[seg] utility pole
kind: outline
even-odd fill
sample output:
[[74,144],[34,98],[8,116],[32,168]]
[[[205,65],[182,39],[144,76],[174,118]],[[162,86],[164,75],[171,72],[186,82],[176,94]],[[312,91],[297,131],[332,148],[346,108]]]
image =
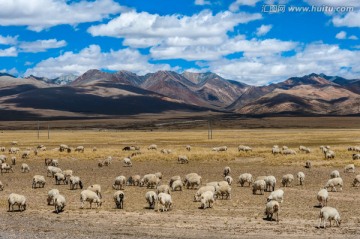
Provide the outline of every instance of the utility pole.
[[39,121],[38,120],[37,129],[37,137],[39,140],[39,127],[40,129],[39,125]]
[[212,139],[212,124],[210,118],[208,121],[208,139]]
[[50,128],[48,123],[48,139],[50,139],[50,129],[49,131]]

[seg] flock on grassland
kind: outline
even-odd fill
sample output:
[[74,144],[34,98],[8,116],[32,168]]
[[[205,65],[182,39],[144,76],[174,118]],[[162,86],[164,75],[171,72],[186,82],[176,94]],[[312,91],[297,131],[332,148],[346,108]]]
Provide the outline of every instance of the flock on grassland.
[[[210,182],[202,186],[202,177],[196,173],[188,173],[183,179],[178,175],[171,177],[169,184],[161,184],[162,176],[161,172],[143,175],[133,175],[129,177],[122,175],[115,178],[112,188],[116,190],[113,196],[115,207],[119,209],[124,209],[125,194],[122,190],[127,186],[135,186],[146,187],[153,190],[146,192],[145,197],[149,209],[154,209],[157,203],[159,211],[169,211],[172,206],[172,192],[181,191],[185,188],[197,190],[193,197],[193,202],[199,202],[202,209],[211,208],[215,200],[226,199],[231,201],[231,187],[233,180],[230,167],[226,166],[221,173],[225,180]],[[279,221],[280,206],[284,199],[284,191],[280,189],[275,190],[277,179],[272,175],[254,177],[249,173],[242,173],[238,178],[237,183],[242,187],[246,186],[251,187],[253,194],[262,194],[266,191],[271,192],[266,201],[265,214],[267,219],[271,221],[276,214],[276,221]],[[338,170],[330,172],[330,178],[316,196],[321,208],[319,216],[320,220],[319,226],[326,227],[326,221],[335,221],[338,226],[342,223],[337,209],[327,206],[329,198],[328,189],[332,191],[342,191],[343,181]],[[62,170],[59,166],[59,160],[47,158],[44,161],[47,171],[46,176],[54,178],[56,185],[64,184],[70,186],[70,190],[83,189],[83,184],[80,177],[73,175],[73,169]],[[99,208],[102,204],[101,186],[97,183],[80,192],[81,208],[84,208],[85,202],[89,202],[91,209],[93,203]],[[58,189],[51,189],[48,193],[47,203],[54,206],[56,213],[63,211],[66,205],[66,200]],[[13,211],[15,204],[20,211],[26,210],[27,200],[24,195],[11,193],[8,198],[9,211]],[[16,163],[16,156],[11,156],[11,165],[7,164],[7,155],[0,154],[1,174],[14,172],[13,167]],[[133,151],[132,155],[123,159],[124,167],[133,167],[131,158],[141,153],[139,146],[125,146],[122,151]],[[281,147],[274,145],[271,151],[274,154],[295,155],[296,151],[285,146]],[[32,181],[32,188],[43,188],[47,182],[43,175],[34,175]],[[79,146],[74,149],[62,143],[56,150],[63,152],[75,152],[84,153],[85,147]],[[284,174],[281,180],[282,187],[290,187],[295,179],[293,174]],[[335,159],[335,152],[331,150],[329,146],[319,146],[326,159]],[[17,155],[20,151],[17,141],[13,141],[8,151],[10,155]],[[347,150],[355,152],[352,156],[353,160],[360,159],[360,147],[352,146]],[[98,162],[98,167],[110,166],[113,158],[110,156]],[[298,172],[296,176],[299,185],[303,186],[305,182],[305,172]],[[354,163],[344,166],[344,173],[355,173]],[[177,160],[179,164],[189,163],[189,158],[185,155],[179,155]],[[27,163],[21,163],[21,173],[30,173],[30,168]],[[251,152],[253,148],[240,144],[237,151]],[[300,145],[299,152],[308,154],[312,152],[310,148]],[[20,156],[26,160],[31,154],[31,149],[27,148]],[[228,150],[227,146],[213,147],[212,151],[220,152]],[[35,156],[40,151],[46,151],[45,145],[39,145],[34,151]],[[360,175],[356,175],[352,184],[355,187],[360,185]],[[151,150],[158,150],[157,145],[152,144],[146,149]],[[308,169],[312,167],[311,161],[306,161],[304,167]],[[173,152],[169,149],[162,149],[160,153],[169,154]],[[6,147],[0,147],[0,152],[6,153]],[[191,146],[186,144],[185,149],[191,152]],[[0,180],[0,191],[5,189]],[[97,151],[96,146],[91,151]]]

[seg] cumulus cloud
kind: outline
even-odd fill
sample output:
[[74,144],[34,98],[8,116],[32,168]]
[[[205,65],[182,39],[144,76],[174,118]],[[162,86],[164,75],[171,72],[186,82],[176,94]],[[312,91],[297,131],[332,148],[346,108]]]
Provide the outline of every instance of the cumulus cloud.
[[353,40],[358,40],[358,37],[354,35],[351,35],[351,37],[350,35],[348,39]]
[[207,5],[211,4],[210,1],[204,0],[195,0],[195,5]]
[[16,74],[17,76],[19,72],[18,71],[14,66],[14,68],[8,69],[2,69],[1,68],[0,73],[5,73],[15,76]]
[[[342,26],[349,27],[360,27],[360,11],[353,11],[355,12],[350,12],[348,13],[344,16],[339,15],[335,16],[332,20],[333,24],[338,27],[344,27]],[[360,4],[360,1],[358,1],[359,2]]]
[[339,31],[341,32],[337,33],[335,37],[338,39],[346,39],[347,37],[347,33],[344,31]]
[[62,40],[58,41],[57,39],[50,39],[46,40],[37,40],[33,42],[21,42],[19,45],[20,51],[23,52],[29,52],[33,53],[40,52],[44,52],[48,50],[49,49],[59,48],[63,47],[67,45],[66,41]]
[[18,54],[16,47],[11,47],[4,49],[0,49],[0,57],[16,57]]
[[257,3],[261,1],[262,0],[236,0],[236,1],[232,3],[229,7],[229,10],[233,12],[235,12],[239,10],[240,6],[250,6],[254,7]]
[[14,45],[18,42],[17,41],[18,36],[13,37],[8,35],[9,36],[4,36],[0,35],[0,45]]
[[141,75],[159,70],[169,70],[172,68],[167,64],[151,64],[148,57],[140,54],[140,52],[136,50],[127,48],[115,51],[111,50],[108,52],[102,52],[100,46],[96,45],[91,45],[88,47],[83,49],[77,53],[70,51],[66,52],[59,56],[54,58],[49,58],[40,62],[33,67],[28,69],[24,74],[27,75],[45,76],[50,78],[54,78],[66,74],[71,74],[80,75],[90,69],[98,69],[114,71],[125,70],[131,71]]
[[76,25],[80,23],[99,21],[112,15],[120,12],[126,10],[125,8],[121,6],[113,0],[99,0],[91,1],[85,0],[73,2],[70,2],[66,0],[35,0],[37,1],[21,0],[12,1],[6,0],[0,0],[0,26],[27,26],[28,29],[35,31],[41,31],[44,29],[63,24]]
[[258,29],[257,27],[256,35],[259,36],[263,36],[267,34],[272,28],[272,25],[261,25]]

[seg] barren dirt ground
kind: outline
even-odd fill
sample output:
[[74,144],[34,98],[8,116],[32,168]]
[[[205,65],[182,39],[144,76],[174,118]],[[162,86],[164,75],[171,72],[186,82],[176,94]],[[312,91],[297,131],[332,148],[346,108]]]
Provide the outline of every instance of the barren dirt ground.
[[[350,186],[356,174],[343,172],[343,165],[350,162],[352,152],[347,152],[348,137],[353,138],[356,145],[359,141],[358,132],[336,131],[337,136],[332,143],[332,147],[338,150],[340,159],[331,163],[322,159],[319,149],[313,145],[312,158],[315,166],[309,170],[302,166],[309,156],[303,155],[294,157],[276,156],[264,152],[271,149],[271,145],[278,143],[276,139],[270,140],[260,149],[260,142],[254,139],[253,144],[254,152],[249,154],[238,153],[235,146],[243,142],[233,138],[235,132],[225,131],[218,135],[218,141],[199,141],[199,146],[195,145],[196,138],[201,136],[195,134],[191,139],[175,132],[152,133],[151,138],[146,131],[133,136],[129,133],[110,133],[106,135],[92,132],[59,132],[50,140],[35,140],[32,132],[4,132],[0,144],[8,146],[11,140],[18,140],[21,148],[32,147],[41,141],[50,149],[57,146],[59,142],[67,142],[73,146],[83,144],[88,147],[97,146],[99,150],[95,153],[88,150],[83,154],[79,153],[63,154],[46,151],[36,156],[32,155],[29,159],[23,159],[17,154],[17,163],[14,167],[14,173],[5,173],[0,176],[5,191],[0,191],[0,237],[5,238],[261,238],[273,236],[283,238],[296,237],[359,238],[360,211],[359,188]],[[172,210],[168,212],[160,212],[148,209],[144,196],[149,189],[145,187],[126,186],[124,190],[125,196],[124,209],[116,209],[112,197],[115,190],[111,188],[115,177],[121,175],[128,177],[135,174],[162,172],[164,176],[161,182],[167,184],[172,176],[179,175],[183,178],[186,173],[196,172],[202,176],[203,183],[223,180],[222,171],[225,166],[231,166],[231,174],[235,182],[232,186],[232,200],[217,200],[212,208],[204,210],[199,209],[200,203],[192,201],[195,190],[185,189],[181,192],[172,192],[173,204]],[[263,195],[253,195],[249,187],[241,187],[236,182],[239,175],[245,172],[251,173],[254,177],[272,174],[277,178],[279,188],[282,175],[289,173],[296,175],[300,170],[306,174],[305,185],[300,187],[295,179],[292,187],[284,188],[285,194],[284,202],[280,205],[279,222],[263,220],[267,192]],[[85,187],[98,182],[102,187],[102,193],[105,201],[100,209],[89,209],[89,204],[80,210],[80,190],[70,190],[68,185],[55,185],[55,180],[47,176],[45,188],[31,189],[32,178],[35,174],[46,175],[46,168],[44,164],[44,158],[49,156],[59,158],[61,169],[73,169],[75,175],[80,176]],[[342,218],[342,226],[323,229],[317,229],[319,210],[316,195],[329,178],[329,173],[338,168],[344,181],[343,192],[330,192],[329,206],[337,208]],[[66,198],[67,202],[64,212],[58,214],[54,213],[54,208],[46,203],[47,191],[57,187]],[[23,212],[8,212],[7,197],[12,192],[25,195],[28,200],[28,209]],[[120,151],[124,145],[134,143],[141,146],[143,155],[133,158],[133,167],[123,167],[122,158],[130,153]],[[189,164],[181,165],[175,161],[178,154],[187,154],[183,146],[187,141],[191,141],[194,149],[191,153]],[[148,152],[146,147],[151,140],[158,142],[161,148],[174,148],[174,154],[165,156],[157,152]],[[311,142],[289,131],[289,145],[294,147]],[[228,143],[233,141],[233,148],[225,153],[211,152],[211,147]],[[101,168],[97,166],[98,159],[112,154],[115,158],[110,166]],[[30,173],[20,173],[21,162],[27,162],[31,168]],[[326,139],[331,131],[317,131],[316,134],[319,139]],[[262,132],[257,131],[247,131],[242,133],[243,137],[250,137]],[[273,132],[264,132],[264,137],[273,138]],[[204,156],[195,160],[195,155],[201,152]],[[110,138],[115,140],[107,146]],[[131,137],[138,137],[137,142]],[[307,136],[314,140],[317,137]],[[303,132],[305,136],[311,133]]]

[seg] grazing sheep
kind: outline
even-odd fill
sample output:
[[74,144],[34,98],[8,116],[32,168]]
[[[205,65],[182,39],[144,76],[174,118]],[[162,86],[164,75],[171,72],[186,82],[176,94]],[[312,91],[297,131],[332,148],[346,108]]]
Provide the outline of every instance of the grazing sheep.
[[13,141],[12,140],[11,145],[18,145],[18,141]]
[[324,153],[330,149],[330,146],[320,146],[320,150]]
[[76,176],[70,176],[69,181],[70,186],[70,190],[74,190],[77,189],[78,185],[79,186],[81,190],[83,187],[82,181],[81,181],[80,177]]
[[[27,203],[26,202],[26,198],[25,196],[13,193],[11,193],[8,198],[9,211],[10,211],[14,211],[14,205],[18,205],[19,211],[23,211],[26,210]],[[11,210],[10,209],[11,207]]]
[[0,155],[0,163],[2,163],[6,162],[7,158],[5,155]]
[[60,168],[52,166],[48,166],[47,171],[47,175],[48,177],[50,173],[50,177],[54,177],[56,173],[61,173],[62,171]]
[[148,150],[157,150],[157,145],[155,144],[151,144],[148,148]]
[[[200,201],[201,197],[202,194],[207,191],[211,191],[211,192],[215,193],[215,186],[201,186],[203,187],[199,188],[197,192],[195,193],[194,198],[194,202],[196,202]],[[218,186],[217,184],[216,186]]]
[[324,189],[332,188],[331,189],[331,191],[335,191],[336,193],[336,186],[339,186],[340,191],[342,191],[343,183],[343,182],[342,178],[338,177],[337,178],[333,178],[328,180],[328,181],[324,187]]
[[273,191],[275,190],[276,182],[276,178],[274,176],[270,175],[271,176],[266,176],[265,180],[264,178],[263,180],[264,180],[266,184],[266,188],[265,191]]
[[59,194],[60,194],[58,189],[52,189],[48,191],[47,204],[50,205],[53,203],[54,203],[54,197]]
[[155,174],[148,174],[144,175],[140,181],[140,186],[143,186],[147,185],[150,178],[154,178],[154,176],[157,180],[157,178]]
[[56,159],[52,159],[49,165],[54,167],[58,167],[59,165],[59,161]]
[[349,164],[344,167],[344,172],[347,173],[355,173],[355,165],[353,164]]
[[123,209],[124,199],[125,196],[123,191],[116,191],[113,196],[114,201],[116,205],[116,208],[121,209]]
[[61,144],[59,148],[59,151],[62,152],[66,151],[69,152],[70,147],[68,145],[62,144]]
[[93,147],[92,150],[94,152],[98,151],[97,150],[97,147]]
[[274,146],[273,146],[272,150],[272,154],[275,155],[276,154],[280,154],[281,153],[281,149],[276,145]]
[[186,177],[185,180],[186,182],[184,186],[186,186],[187,189],[197,189],[201,184],[201,176],[197,175],[193,175],[189,177]]
[[360,159],[360,154],[353,154],[352,157],[353,160],[357,160]]
[[156,208],[155,207],[155,204],[157,200],[157,194],[153,191],[149,191],[145,194],[145,198],[148,204],[149,204],[149,208],[152,209]]
[[59,213],[63,211],[66,205],[66,201],[64,196],[60,194],[59,194],[54,197],[54,204],[56,213]]
[[189,159],[188,158],[186,155],[179,155],[178,158],[178,163],[182,164],[189,163]]
[[30,172],[30,168],[28,164],[24,163],[22,163],[21,167],[21,171],[22,173],[29,172]]
[[233,178],[230,176],[226,176],[225,178],[225,182],[226,180],[230,186],[231,185],[233,181]]
[[3,191],[4,189],[3,183],[0,181],[0,191]]
[[267,203],[268,202],[272,200],[274,200],[280,203],[282,203],[283,202],[284,192],[282,189],[278,189],[274,191],[270,193],[270,194],[267,199]]
[[45,158],[45,166],[50,166],[50,165],[52,161],[52,159],[50,158]]
[[201,207],[202,209],[211,208],[211,203],[214,203],[215,199],[214,198],[214,193],[211,191],[207,191],[200,195]]
[[360,175],[357,175],[354,179],[352,185],[352,186],[357,187],[359,185],[360,181]]
[[169,182],[169,186],[172,187],[173,182],[174,182],[178,180],[182,181],[181,180],[181,177],[177,175],[178,176],[175,176],[171,177],[170,181]]
[[4,147],[0,147],[0,152],[5,152],[6,148]]
[[178,191],[176,190],[182,191],[182,187],[183,187],[181,179],[177,179],[179,180],[175,180],[174,183],[173,181],[171,186],[172,190],[173,191]]
[[143,182],[147,187],[148,188],[155,188],[158,184],[159,186],[160,180],[155,174],[147,174],[149,175],[146,175],[142,178],[144,179]]
[[224,167],[223,174],[224,177],[228,176],[230,174],[231,170],[229,166],[225,166],[227,167]]
[[260,194],[263,195],[264,193],[264,191],[266,187],[266,182],[263,180],[257,180],[253,183],[252,188],[253,194],[256,194],[257,191],[260,191]]
[[248,146],[243,145],[239,145],[238,147],[238,151],[242,151],[247,152],[252,151],[252,148]]
[[16,165],[16,158],[17,157],[13,156],[12,155],[11,160],[12,165]]
[[222,197],[223,200],[224,196],[226,196],[226,199],[231,199],[231,188],[227,183],[226,181],[226,184],[221,184],[223,183],[219,182],[219,186],[216,186],[215,188],[215,192],[214,196],[217,198]]
[[326,221],[330,220],[329,221],[331,227],[331,221],[333,220],[336,222],[337,226],[340,226],[341,222],[341,219],[339,214],[337,210],[334,208],[326,206],[327,207],[323,207],[320,211],[319,220],[320,218],[318,228],[322,227],[321,226],[321,222],[323,221],[323,228],[326,228]]
[[330,150],[328,150],[324,152],[324,155],[325,159],[334,159],[335,158],[335,154],[334,151]]
[[132,167],[132,163],[130,158],[126,157],[123,159],[124,167]]
[[84,146],[79,146],[77,147],[76,147],[74,151],[77,152],[85,153],[84,152]]
[[283,146],[282,149],[283,150],[287,150],[289,148],[287,146]]
[[219,147],[216,147],[212,148],[212,152],[213,151],[219,152]]
[[14,172],[12,166],[7,164],[8,163],[2,163],[1,166],[1,174],[4,172],[8,173],[11,172],[9,171]]
[[299,182],[299,185],[303,185],[304,183],[305,178],[305,174],[302,172],[298,172],[297,174],[297,178]]
[[114,184],[112,185],[113,189],[119,190],[123,190],[123,186],[125,186],[126,182],[126,177],[122,175],[117,177],[116,176]]
[[21,150],[19,148],[15,147],[11,147],[9,150],[9,154],[16,154]]
[[317,195],[317,199],[321,207],[327,206],[327,203],[329,195],[327,189],[320,189],[320,190]]
[[54,176],[56,185],[60,185],[60,182],[63,182],[63,184],[67,184],[68,183],[64,174],[62,173],[56,173]]
[[101,191],[101,186],[98,184],[94,184],[90,186],[86,189],[92,191],[96,193],[100,199],[102,198]]
[[171,154],[172,152],[172,150],[170,149],[162,149],[160,152],[164,154]]
[[330,177],[331,178],[339,178],[340,176],[340,174],[338,170],[335,170],[331,172]]
[[311,149],[304,146],[300,146],[299,148],[300,152],[302,152],[307,153],[305,154],[311,153]]
[[296,155],[296,151],[291,149],[286,149],[284,150],[283,148],[282,154],[287,155]]
[[306,160],[305,167],[306,168],[310,169],[312,166],[312,165],[311,161],[308,160],[307,162]]
[[156,193],[158,194],[161,193],[165,193],[170,194],[171,190],[170,192],[170,187],[168,185],[164,184],[163,185],[159,185],[156,189]]
[[112,158],[113,157],[109,156],[102,162],[104,166],[109,166],[112,162]]
[[186,147],[185,147],[187,151],[191,151],[191,146],[190,145],[186,145]]
[[22,159],[27,159],[30,155],[30,151],[24,151],[22,154]]
[[64,174],[64,175],[66,179],[67,182],[69,178],[69,177],[73,175],[73,170],[68,169],[61,172]]
[[162,179],[162,173],[161,172],[157,172],[155,173],[156,177],[159,177],[157,178]]
[[273,219],[273,215],[276,214],[276,220],[278,223],[279,219],[278,214],[280,206],[279,207],[279,202],[274,200],[272,200],[266,203],[266,205],[265,213],[267,220],[271,220],[270,221]]
[[32,184],[32,188],[37,188],[41,187],[44,188],[46,182],[44,176],[40,175],[36,175],[33,177]]
[[185,185],[187,181],[187,179],[193,176],[200,176],[196,173],[190,173],[186,175],[185,174],[183,185]]
[[253,181],[253,178],[251,174],[249,173],[243,173],[245,174],[241,174],[239,177],[239,181],[238,181],[241,186],[242,188],[246,182],[247,183],[249,184],[249,188],[250,187]]
[[166,211],[170,210],[172,203],[172,199],[170,194],[164,193],[160,193],[160,195],[159,193],[157,197],[158,207],[158,211],[160,211],[160,205],[162,206],[162,210],[163,212]]
[[140,184],[141,176],[139,175],[133,175],[129,177],[126,183],[126,185],[133,186],[139,186]]
[[294,180],[294,176],[291,174],[287,174],[282,177],[282,182],[281,182],[283,187],[290,187],[293,180]]
[[227,151],[227,146],[222,146],[218,148],[219,150],[217,151]]
[[[81,205],[80,209],[84,208],[84,202],[87,201],[90,203],[90,209],[92,209],[92,203],[96,203],[97,207],[97,208],[102,205],[102,203],[101,199],[98,195],[97,193],[92,190],[87,189],[82,191],[80,197]],[[92,186],[94,186],[93,184]]]
[[98,163],[98,167],[103,167],[104,165],[102,161],[99,161]]

